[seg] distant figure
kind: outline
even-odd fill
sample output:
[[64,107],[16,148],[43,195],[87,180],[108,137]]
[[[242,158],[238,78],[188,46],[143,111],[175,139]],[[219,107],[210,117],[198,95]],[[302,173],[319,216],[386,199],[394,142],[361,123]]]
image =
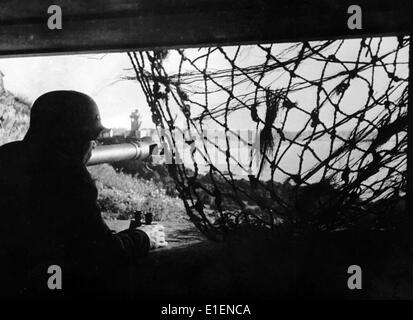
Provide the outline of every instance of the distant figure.
[[140,114],[138,110],[139,109],[137,109],[133,111],[130,116],[131,122],[131,126],[130,137],[138,138],[142,138],[140,136],[140,131],[141,125],[142,123]]
[[[97,105],[89,96],[75,91],[53,91],[40,96],[34,103],[31,109],[30,128],[22,141],[9,143],[0,147],[0,276],[1,294],[6,298],[33,297],[58,295],[76,297],[83,294],[100,293],[105,287],[105,279],[117,268],[131,265],[147,254],[148,250],[164,245],[164,233],[151,226],[139,229],[131,229],[116,233],[112,232],[103,221],[97,202],[97,190],[85,165],[90,157],[94,141],[103,130]],[[62,291],[50,290],[46,284],[50,276],[47,272],[50,265],[57,265],[61,267],[63,277]]]

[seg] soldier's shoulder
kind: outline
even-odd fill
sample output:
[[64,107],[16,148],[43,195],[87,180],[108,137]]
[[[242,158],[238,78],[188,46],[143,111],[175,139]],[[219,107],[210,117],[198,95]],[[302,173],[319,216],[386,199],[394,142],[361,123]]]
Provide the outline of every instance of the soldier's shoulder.
[[13,142],[7,143],[1,146],[0,147],[0,157],[3,157],[10,156],[21,151],[23,147],[23,142],[21,141],[15,141]]
[[65,184],[71,188],[73,187],[78,190],[83,189],[81,190],[87,189],[92,190],[96,189],[96,185],[89,172],[84,165],[75,165],[65,168],[65,170],[61,170],[59,175],[64,182],[65,180]]

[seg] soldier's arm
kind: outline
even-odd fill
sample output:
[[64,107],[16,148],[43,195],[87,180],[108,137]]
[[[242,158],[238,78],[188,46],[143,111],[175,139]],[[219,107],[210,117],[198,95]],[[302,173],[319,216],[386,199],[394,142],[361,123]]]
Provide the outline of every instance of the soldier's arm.
[[78,185],[73,191],[72,200],[77,209],[77,214],[79,218],[79,224],[80,230],[79,238],[82,239],[83,244],[92,251],[93,259],[98,260],[102,263],[113,263],[117,264],[134,263],[147,254],[150,248],[150,240],[146,233],[138,229],[132,230],[127,230],[117,233],[112,232],[106,224],[101,216],[101,212],[97,204],[97,191],[93,182],[86,179],[80,186]]

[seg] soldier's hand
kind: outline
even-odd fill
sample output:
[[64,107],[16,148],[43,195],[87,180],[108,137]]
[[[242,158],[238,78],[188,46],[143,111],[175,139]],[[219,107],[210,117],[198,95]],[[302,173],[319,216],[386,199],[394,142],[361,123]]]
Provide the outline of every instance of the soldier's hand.
[[168,244],[165,240],[164,226],[159,224],[154,224],[152,225],[143,225],[137,228],[145,232],[148,236],[150,240],[150,249],[154,249],[167,246]]

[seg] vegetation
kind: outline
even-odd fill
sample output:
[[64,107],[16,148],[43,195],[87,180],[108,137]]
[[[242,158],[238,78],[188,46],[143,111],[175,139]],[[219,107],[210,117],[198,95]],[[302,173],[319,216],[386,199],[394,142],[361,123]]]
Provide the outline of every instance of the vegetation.
[[24,137],[29,125],[29,117],[30,103],[27,99],[20,97],[14,95],[6,90],[0,86],[0,145],[13,141],[20,140]]
[[178,192],[176,188],[175,182],[170,175],[168,171],[167,165],[159,164],[154,164],[149,161],[141,162],[130,160],[127,160],[114,163],[112,165],[116,170],[132,175],[140,179],[149,180],[156,184],[160,188],[164,189],[167,195],[173,197],[178,197]]
[[171,197],[166,194],[165,190],[151,180],[144,180],[126,173],[118,172],[108,164],[104,164],[98,166],[90,167],[89,169],[93,178],[95,179],[99,194],[98,199],[99,204],[106,217],[114,217],[120,219],[128,219],[132,217],[134,212],[138,210],[144,212],[152,212],[154,220],[161,221],[180,220],[185,218],[185,211],[182,201],[176,197]]

